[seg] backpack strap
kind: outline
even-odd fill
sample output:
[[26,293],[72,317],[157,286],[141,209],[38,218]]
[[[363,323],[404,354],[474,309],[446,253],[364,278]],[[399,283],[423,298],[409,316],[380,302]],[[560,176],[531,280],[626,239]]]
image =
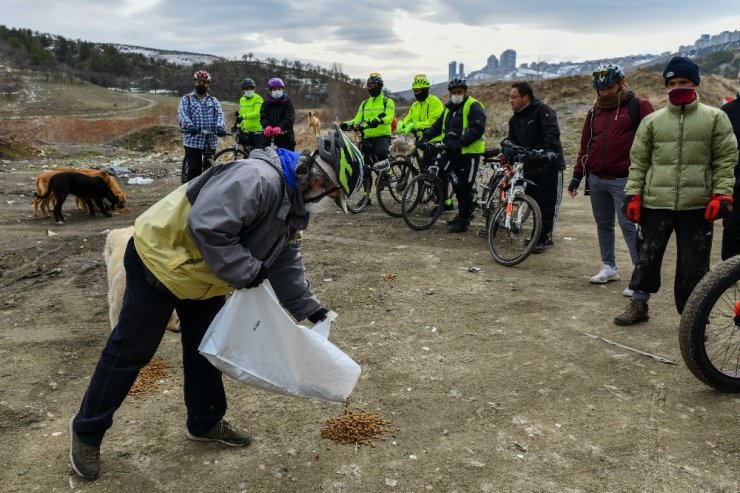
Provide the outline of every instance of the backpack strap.
[[633,129],[635,130],[638,128],[641,121],[640,112],[640,98],[635,95],[628,102],[628,112],[632,122]]

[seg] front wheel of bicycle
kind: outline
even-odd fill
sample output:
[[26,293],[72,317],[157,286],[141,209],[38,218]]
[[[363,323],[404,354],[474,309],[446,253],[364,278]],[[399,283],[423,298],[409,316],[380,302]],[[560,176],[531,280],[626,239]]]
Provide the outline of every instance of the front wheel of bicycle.
[[443,183],[438,177],[425,173],[416,176],[410,180],[402,195],[401,208],[404,220],[413,230],[422,230],[427,229],[433,225],[440,216],[443,211]]
[[728,392],[740,392],[740,256],[735,256],[721,263],[703,277],[691,294],[684,308],[679,325],[679,340],[682,356],[687,367],[696,378],[715,389]]
[[228,148],[220,151],[216,153],[213,159],[214,164],[221,164],[247,158],[247,156],[243,150],[239,149]]
[[400,159],[391,163],[387,169],[380,171],[376,183],[376,197],[379,205],[382,210],[392,217],[401,218],[403,215],[401,204],[403,193],[411,179],[418,174],[416,169],[404,159]]
[[362,187],[351,195],[347,202],[347,211],[354,213],[358,213],[364,210],[370,203],[370,199],[373,179],[371,170],[369,168],[365,168],[364,173]]
[[522,195],[514,198],[511,204],[511,212],[507,215],[508,201],[500,206],[489,223],[488,236],[489,248],[496,261],[504,266],[513,266],[523,261],[532,252],[540,237],[542,226],[542,216],[539,206],[530,196]]

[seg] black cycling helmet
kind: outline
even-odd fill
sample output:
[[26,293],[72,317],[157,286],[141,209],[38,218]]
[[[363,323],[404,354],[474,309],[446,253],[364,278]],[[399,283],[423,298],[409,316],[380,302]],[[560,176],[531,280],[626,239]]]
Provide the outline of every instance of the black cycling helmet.
[[620,80],[625,78],[624,72],[619,65],[613,64],[608,64],[600,67],[592,73],[593,79],[593,88],[598,90],[607,88],[619,83]]
[[372,72],[369,76],[366,82],[366,86],[371,84],[372,83],[377,84],[382,88],[384,84],[384,82],[379,72]]
[[460,87],[465,89],[466,90],[468,89],[468,85],[466,80],[462,78],[457,78],[457,77],[449,81],[449,82],[447,87],[449,92],[450,91],[454,88],[458,88]]
[[244,78],[241,82],[240,88],[244,89],[246,87],[256,87],[256,85],[254,80],[250,78]]
[[327,135],[319,136],[317,140],[318,148],[318,157],[316,161],[329,176],[341,191],[345,199],[357,190],[362,182],[364,163],[362,154],[352,141],[342,132],[338,125],[334,124]]

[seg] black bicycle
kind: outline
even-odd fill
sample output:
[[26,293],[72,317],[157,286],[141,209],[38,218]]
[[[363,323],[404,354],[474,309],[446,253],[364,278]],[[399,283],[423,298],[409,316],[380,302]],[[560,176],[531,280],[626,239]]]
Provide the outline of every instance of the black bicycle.
[[231,134],[235,137],[232,145],[221,150],[216,153],[213,159],[215,163],[219,164],[247,158],[254,147],[246,145],[244,143],[245,134],[241,128],[239,128],[239,123],[242,121],[240,116],[236,112],[236,120],[231,129]]
[[412,178],[418,175],[422,158],[419,152],[417,137],[414,135],[415,140],[413,149],[407,154],[399,154],[393,155],[389,158],[387,166],[375,166],[379,176],[376,181],[376,197],[379,205],[383,211],[392,217],[399,218],[403,216],[401,204],[403,192],[405,190]]
[[707,273],[693,290],[684,308],[679,325],[679,340],[682,356],[687,367],[696,378],[708,385],[719,390],[729,392],[740,392],[740,255],[726,260]]
[[[218,164],[216,161],[219,156],[223,151],[215,153],[213,149],[207,147],[202,150],[201,156],[202,164],[202,172],[204,172],[214,164]],[[181,183],[186,183],[188,174],[187,162],[184,159],[181,172]],[[233,134],[229,133],[222,135],[218,135],[214,132],[202,129],[198,132],[206,137],[206,138],[211,135],[215,135],[218,137],[229,136]],[[223,160],[218,162],[224,162]]]
[[[398,166],[391,166],[391,157],[378,161],[374,154],[373,150],[365,140],[363,132],[366,125],[360,124],[361,125],[347,127],[347,130],[351,130],[355,132],[355,138],[358,147],[363,156],[363,179],[360,190],[351,195],[347,203],[347,210],[353,213],[358,213],[362,211],[370,205],[373,183],[378,181],[382,175],[392,174],[394,169]],[[387,202],[385,195],[382,198],[378,196],[378,201],[383,200]],[[387,212],[386,208],[381,206],[383,210]],[[378,178],[374,178],[373,171],[377,177]],[[384,186],[387,181],[384,178]],[[392,210],[390,206],[387,209]],[[383,117],[382,113],[379,117]]]

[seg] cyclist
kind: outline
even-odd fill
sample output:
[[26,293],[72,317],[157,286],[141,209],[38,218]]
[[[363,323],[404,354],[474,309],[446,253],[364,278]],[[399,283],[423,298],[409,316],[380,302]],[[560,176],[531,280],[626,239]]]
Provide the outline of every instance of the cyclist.
[[296,145],[293,128],[295,117],[295,110],[292,102],[285,92],[285,85],[281,78],[275,77],[268,80],[268,89],[269,93],[261,108],[260,116],[264,136],[268,138],[273,137],[275,146],[293,151]]
[[[444,105],[437,96],[429,94],[430,83],[425,74],[419,74],[414,77],[412,84],[412,89],[415,99],[406,115],[402,120],[398,122],[397,133],[402,134],[411,133],[415,133],[417,137],[421,138],[423,131],[430,127],[439,117],[442,113],[444,109]],[[437,140],[441,140],[441,136],[438,136]]]
[[370,97],[362,102],[353,120],[343,122],[340,126],[343,131],[353,127],[362,129],[364,145],[362,152],[369,161],[378,161],[388,158],[392,131],[391,124],[395,115],[395,104],[393,100],[382,93],[383,80],[379,72],[372,72],[367,80],[366,85]]
[[[423,134],[423,140],[431,140],[438,137],[442,138],[450,163],[449,169],[457,177],[455,191],[457,195],[459,211],[455,218],[448,222],[448,232],[459,233],[467,231],[473,214],[473,187],[480,158],[485,150],[485,133],[486,117],[483,105],[468,94],[468,86],[465,79],[455,78],[448,83],[450,98],[442,114]],[[445,197],[445,207],[449,206],[449,199]]]
[[[226,135],[224,115],[219,100],[207,93],[212,78],[208,72],[201,70],[194,73],[194,90],[182,97],[178,109],[178,117],[182,131],[185,154],[182,165],[182,184],[200,175],[203,171],[203,155],[205,150],[213,154],[217,146],[218,140],[216,135],[221,136]],[[215,135],[205,135],[200,132],[205,131],[215,133]]]
[[244,78],[241,83],[241,87],[243,94],[239,102],[238,124],[241,131],[240,138],[240,143],[246,147],[264,148],[263,129],[260,120],[260,111],[264,101],[262,97],[255,92],[255,83],[253,79],[249,78]]

